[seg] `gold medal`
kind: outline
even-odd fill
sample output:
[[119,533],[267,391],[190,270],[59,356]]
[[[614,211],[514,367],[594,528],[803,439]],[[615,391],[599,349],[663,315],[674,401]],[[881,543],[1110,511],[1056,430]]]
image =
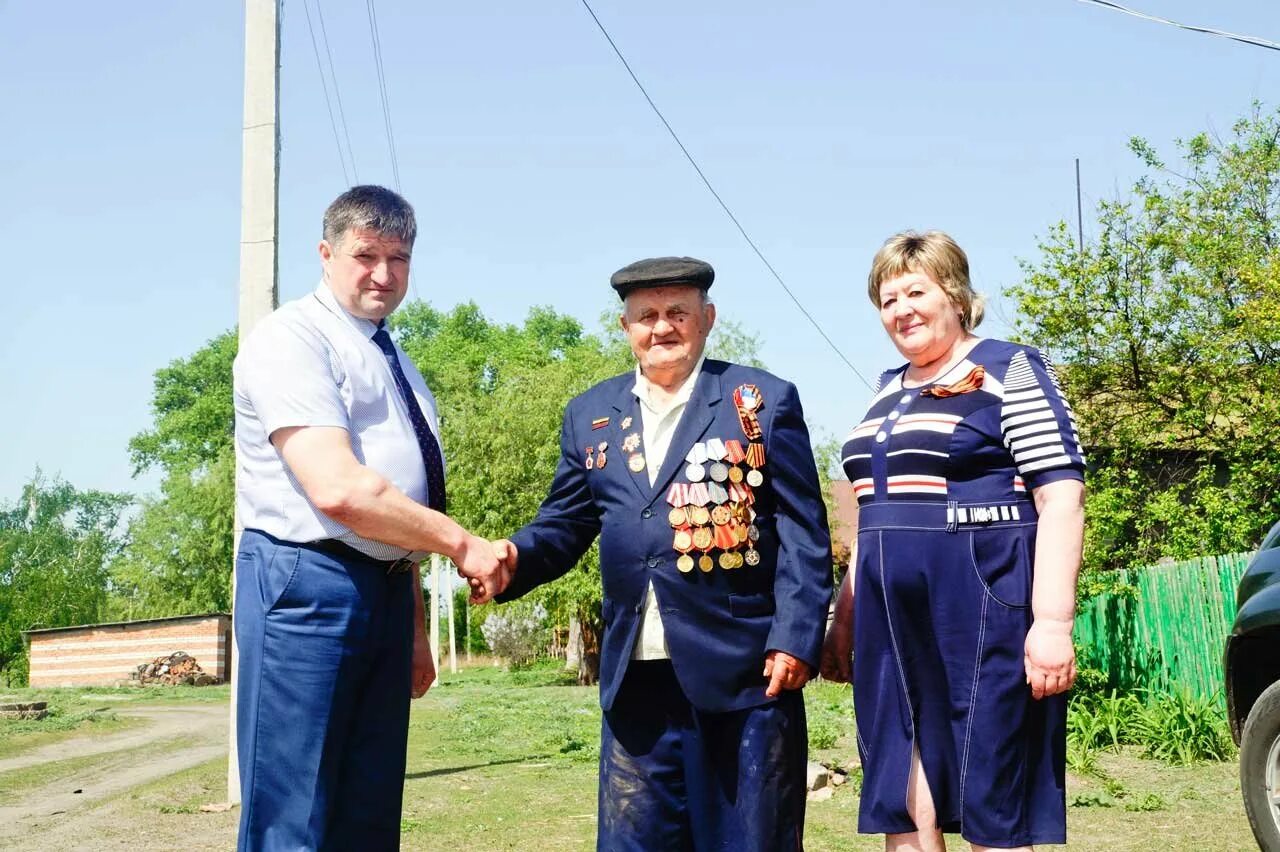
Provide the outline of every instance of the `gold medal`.
[[602,450],[597,454],[596,461],[596,469],[602,469],[605,467],[607,461],[607,457],[604,451]]
[[709,572],[713,569],[714,563],[711,557],[705,553],[698,559],[698,567],[704,573]]
[[689,507],[689,518],[692,523],[699,526],[704,526],[711,521],[710,511],[704,506],[697,505]]
[[669,515],[669,523],[673,528],[677,528],[685,526],[690,522],[685,509],[676,507],[670,510]]
[[724,505],[718,505],[713,508],[710,513],[710,519],[716,526],[721,526],[729,522],[731,516],[729,510]]
[[739,544],[746,542],[748,538],[748,531],[746,527],[741,525],[736,525],[733,527],[736,538]]
[[645,469],[646,465],[645,459],[643,455],[637,452],[632,454],[628,459],[628,468],[634,473],[640,473]]
[[695,561],[693,557],[686,553],[679,557],[676,562],[676,566],[681,573],[688,573],[692,571],[695,565]]
[[682,530],[676,532],[674,537],[673,546],[675,550],[683,554],[690,550],[693,545],[693,537],[688,530]]
[[704,526],[698,526],[692,532],[692,543],[697,549],[705,551],[710,548],[714,540],[712,532],[710,529]]
[[719,557],[719,566],[725,570],[731,570],[735,567],[732,553],[728,552],[722,552]]
[[736,466],[728,467],[728,477],[731,483],[741,483],[744,479],[744,474],[741,468]]

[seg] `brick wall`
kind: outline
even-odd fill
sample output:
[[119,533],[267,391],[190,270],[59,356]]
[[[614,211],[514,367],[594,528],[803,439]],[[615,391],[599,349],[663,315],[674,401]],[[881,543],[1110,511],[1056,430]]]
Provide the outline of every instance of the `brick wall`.
[[96,625],[30,634],[30,668],[29,685],[33,687],[111,685],[128,681],[136,666],[181,650],[193,657],[204,671],[225,681],[229,673],[231,618],[226,615],[207,615],[188,618],[159,620],[107,625]]

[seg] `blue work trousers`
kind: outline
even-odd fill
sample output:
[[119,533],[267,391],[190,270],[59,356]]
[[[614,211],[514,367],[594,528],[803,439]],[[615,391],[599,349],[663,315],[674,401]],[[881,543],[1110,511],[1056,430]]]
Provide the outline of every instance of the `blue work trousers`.
[[415,590],[409,573],[390,574],[374,560],[343,557],[283,541],[256,530],[245,530],[237,552],[235,630],[239,648],[237,726],[242,805],[238,847],[243,852],[275,852],[279,850],[398,850],[409,710]]
[[600,767],[598,850],[604,852],[797,852],[801,849],[806,796],[807,732],[803,700],[800,691],[786,691],[775,702],[731,712],[711,713],[697,710],[686,700],[669,661],[632,661],[611,709],[603,715]]

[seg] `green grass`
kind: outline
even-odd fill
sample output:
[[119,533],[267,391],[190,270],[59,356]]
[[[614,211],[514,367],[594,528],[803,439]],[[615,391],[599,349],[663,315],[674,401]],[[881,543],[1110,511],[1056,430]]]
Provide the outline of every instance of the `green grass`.
[[48,702],[49,715],[39,720],[0,720],[0,759],[7,758],[81,734],[102,735],[126,730],[142,723],[137,720],[117,715],[116,710],[143,703],[226,703],[229,699],[229,685],[207,687],[110,687],[7,689],[0,693],[0,703]]
[[15,798],[23,792],[39,788],[62,778],[68,778],[80,772],[98,765],[102,761],[98,755],[91,755],[64,759],[0,773],[0,806],[12,803]]
[[[514,674],[486,666],[448,675],[412,708],[402,827],[403,850],[527,850],[531,852],[569,852],[594,849],[599,718],[597,689],[574,686],[557,664],[547,663]],[[1090,774],[1068,776],[1068,850],[1147,850],[1156,846],[1176,852],[1224,852],[1254,848],[1241,807],[1235,762],[1204,762],[1191,766],[1174,766],[1142,757],[1142,745],[1101,745],[1112,737],[1103,723]],[[200,806],[225,797],[225,760],[217,760],[125,793],[98,807],[102,818],[91,834],[104,845],[127,843],[138,849],[233,847],[238,813],[200,813]],[[805,846],[811,852],[880,852],[883,839],[855,834],[860,781],[849,687],[818,682],[805,690],[814,759],[850,770],[849,781],[825,801],[810,801],[807,811]],[[968,847],[952,838],[952,850]]]
[[226,702],[230,694],[230,686],[226,684],[201,687],[185,686],[169,686],[79,687],[9,688],[0,691],[0,703],[43,701],[68,704],[75,703],[107,702],[114,706],[121,703],[144,702],[173,702],[184,703],[207,702]]
[[73,697],[63,695],[49,701],[49,715],[42,719],[12,720],[0,720],[0,759],[11,757],[42,746],[49,745],[82,733],[105,734],[121,731],[140,723],[136,720],[118,717],[110,706],[89,706]]

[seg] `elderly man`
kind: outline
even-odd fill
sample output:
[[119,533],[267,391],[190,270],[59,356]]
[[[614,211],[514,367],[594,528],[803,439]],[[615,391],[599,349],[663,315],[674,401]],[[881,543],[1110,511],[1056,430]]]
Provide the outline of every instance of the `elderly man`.
[[319,252],[324,277],[314,292],[284,306],[262,322],[243,343],[233,369],[238,457],[237,508],[244,527],[236,562],[236,634],[240,651],[237,716],[242,802],[239,847],[244,850],[351,849],[398,849],[410,694],[419,698],[434,679],[416,563],[427,551],[447,555],[472,581],[475,601],[484,600],[507,581],[491,543],[470,534],[446,515],[444,471],[434,399],[420,375],[389,336],[384,322],[405,297],[416,227],[413,210],[401,196],[379,186],[357,186],[338,197],[325,212]]
[[568,403],[561,431],[561,456],[553,484],[535,520],[500,546],[514,550],[515,575],[499,599],[511,599],[566,573],[600,535],[604,630],[600,678],[602,714],[598,850],[793,850],[802,847],[807,736],[801,688],[816,669],[831,589],[830,543],[812,450],[795,387],[761,370],[704,358],[704,348],[716,314],[706,295],[715,275],[709,264],[685,257],[638,261],[614,274],[610,282],[625,302],[621,323],[637,360],[636,370],[597,385]]

